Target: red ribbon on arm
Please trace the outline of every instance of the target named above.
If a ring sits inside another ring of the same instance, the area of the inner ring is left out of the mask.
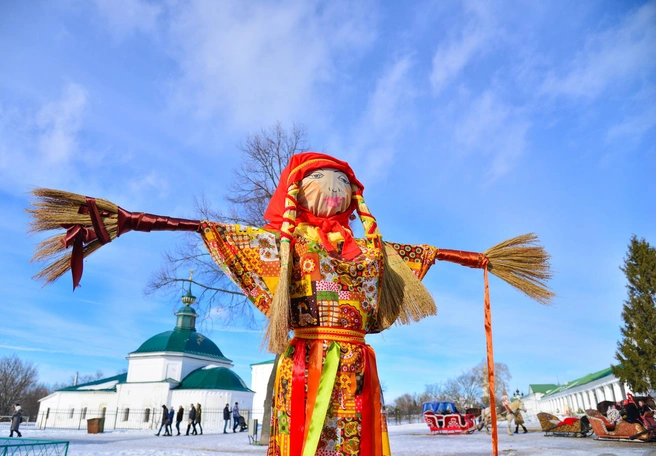
[[[200,221],[162,216],[140,212],[136,213],[130,212],[119,207],[118,210],[118,216],[117,237],[127,232],[132,231],[148,232],[155,231],[183,231],[200,232]]]
[[[78,287],[83,273],[84,245],[97,240],[103,245],[111,241],[111,239],[102,220],[102,216],[106,216],[110,214],[105,211],[101,213],[98,209],[94,198],[86,197],[86,205],[81,205],[78,211],[79,214],[85,214],[90,216],[91,222],[93,228],[79,224],[62,226],[67,229],[66,236],[62,239],[63,246],[67,248],[73,245],[71,257],[71,269],[73,281],[73,291]]]
[[[81,205],[78,214],[89,215],[91,226],[82,224],[68,225],[62,225],[67,231],[65,236],[61,241],[66,248],[73,246],[71,257],[71,269],[73,280],[73,289],[78,288],[83,272],[84,246],[96,240],[102,245],[112,242],[102,218],[112,215],[109,211],[99,211],[95,199],[91,197],[86,197],[86,203]],[[175,218],[143,213],[133,213],[118,207],[118,216],[117,236],[133,230],[145,232],[156,231],[200,231],[200,221]]]

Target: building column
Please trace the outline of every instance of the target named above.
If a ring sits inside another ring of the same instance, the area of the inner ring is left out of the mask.
[[[604,385],[604,388],[606,395],[607,400],[611,401],[616,402],[616,400],[614,397],[613,391],[610,385]]]
[[[591,407],[596,409],[596,405],[600,402],[597,397],[596,388],[593,388],[591,391],[591,398],[593,403],[593,407]]]
[[[626,399],[627,397],[627,387],[622,381],[619,382],[620,386],[622,400]]]
[[[601,402],[606,400],[606,395],[603,387],[599,387],[598,389],[597,387],[598,394],[597,399]]]
[[[615,394],[616,400],[616,402],[624,399],[624,397],[621,390],[621,382],[618,380],[611,385]]]

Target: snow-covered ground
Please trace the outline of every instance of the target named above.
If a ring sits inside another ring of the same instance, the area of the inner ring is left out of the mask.
[[[57,439],[70,441],[69,456],[180,456],[227,455],[234,456],[255,455],[264,456],[267,448],[249,445],[247,432],[222,434],[210,429],[200,436],[155,437],[152,431],[115,431],[92,435],[84,431],[51,429],[43,430],[25,428],[23,434],[27,438]],[[597,441],[591,438],[544,437],[543,433],[536,431],[508,436],[502,426],[499,436],[499,454],[505,456],[527,456],[531,455],[548,456],[656,456],[656,444]],[[490,438],[483,431],[465,436],[450,436],[430,435],[424,423],[393,426],[389,427],[392,452],[394,456],[453,456],[458,455],[487,456],[491,454]]]

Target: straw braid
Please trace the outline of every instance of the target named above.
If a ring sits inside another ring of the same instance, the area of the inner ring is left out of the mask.
[[[382,239],[382,236],[378,228],[376,220],[370,212],[365,202],[362,194],[360,193],[358,188],[354,186],[353,191],[353,197],[357,202],[356,210],[361,220],[364,230],[365,236],[367,240]]]
[[[292,265],[291,244],[296,225],[297,209],[297,198],[299,191],[299,185],[296,181],[288,186],[282,225],[280,229],[281,238],[280,247],[280,273],[278,285],[272,300],[269,312],[269,324],[266,331],[265,338],[268,342],[268,349],[273,353],[282,353],[287,345],[289,333],[290,292]]]

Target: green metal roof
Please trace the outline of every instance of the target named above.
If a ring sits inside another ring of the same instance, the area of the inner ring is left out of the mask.
[[[553,395],[572,388],[583,385],[602,378],[608,376],[612,374],[612,370],[610,367],[594,373],[592,373],[578,379],[572,381],[548,391],[544,397]]]
[[[253,366],[269,364],[273,364],[275,361],[275,359],[270,360],[257,363],[250,364],[251,368]]]
[[[118,375],[86,383],[68,387],[57,390],[57,391],[96,392],[116,391],[116,385],[126,383],[127,379],[127,373],[123,373]]]
[[[175,329],[158,334],[145,341],[137,350],[131,353],[172,352],[194,354],[229,361],[222,353],[216,344],[208,338],[192,329],[185,329],[175,328]]]
[[[531,392],[534,393],[542,393],[542,394],[546,393],[551,390],[558,388],[558,385],[554,384],[530,384],[529,387]]]
[[[216,389],[238,391],[253,392],[246,385],[242,379],[230,369],[225,367],[203,367],[195,370],[185,377],[176,389]]]

